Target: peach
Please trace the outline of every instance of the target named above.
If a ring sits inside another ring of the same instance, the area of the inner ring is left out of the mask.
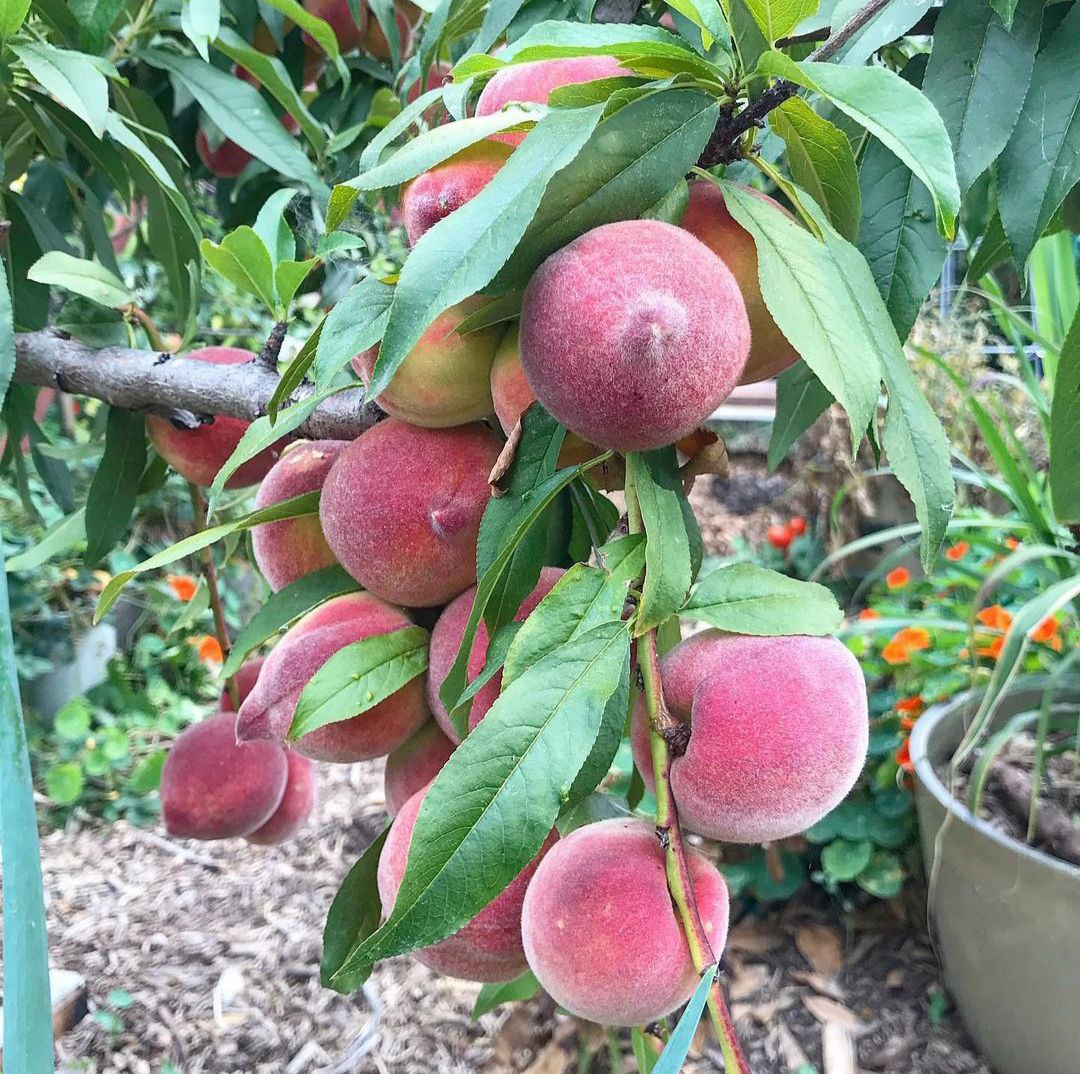
[[[671,785],[681,820],[689,829],[710,838],[729,842],[752,843],[779,840],[803,831],[839,804],[856,781],[867,755],[868,715],[865,683],[856,659],[838,639],[803,636],[751,637],[706,630],[681,642],[664,657],[661,665],[665,699],[673,717],[690,723],[691,732],[686,752],[672,760]],[[648,786],[654,786],[644,705],[640,700],[633,719],[634,758]]]
[[[618,818],[585,825],[568,834],[546,855],[529,884],[522,912],[522,937],[528,964],[546,991],[563,1007],[582,1018],[608,1025],[645,1025],[671,1012],[689,999],[699,980],[667,887],[664,858],[654,826],[642,820]],[[701,919],[715,956],[720,957],[726,939],[729,913],[727,885],[718,870],[697,852],[688,853],[688,871]]]
[[[497,173],[512,152],[512,148],[498,142],[485,140],[467,147],[406,184],[402,193],[402,217],[410,243],[414,245],[427,230],[477,195]]]
[[[235,677],[240,702],[242,703],[251,692],[256,683],[262,667],[265,662],[265,657],[256,657],[245,661],[237,671]],[[219,702],[219,711],[226,712],[235,712],[229,691],[227,689],[222,692]]]
[[[744,300],[750,325],[751,341],[750,354],[739,383],[748,384],[767,379],[783,371],[797,361],[798,355],[776,324],[762,297],[758,275],[758,260],[754,239],[732,217],[726,207],[721,190],[712,182],[701,181],[690,184],[689,201],[681,226],[692,234],[723,260],[734,276]],[[787,213],[774,199],[749,187],[742,188]]]
[[[252,546],[256,562],[271,588],[276,592],[305,575],[334,564],[336,560],[325,539],[317,515],[307,515],[258,525],[252,529]],[[262,508],[321,488],[333,463],[347,446],[347,441],[323,440],[295,443],[284,450],[259,487],[255,499],[255,508]]]
[[[158,454],[186,479],[199,487],[209,487],[220,469],[235,450],[249,423],[241,419],[218,415],[209,422],[194,429],[177,429],[168,419],[152,416],[146,417],[146,427],[150,440]],[[286,441],[282,439],[240,466],[226,483],[226,488],[238,488],[253,484],[264,478],[283,450]],[[256,358],[252,352],[232,347],[206,347],[175,358],[169,361],[201,361],[221,365],[241,364]]]
[[[521,911],[528,884],[545,854],[559,837],[553,829],[536,856],[500,894],[457,932],[433,945],[411,952],[416,959],[441,974],[481,982],[492,982],[509,980],[525,971],[526,964],[521,931]],[[387,916],[392,909],[404,872],[417,815],[428,787],[424,787],[406,801],[393,824],[381,854],[377,872],[377,882],[384,912]]]
[[[285,750],[288,768],[285,790],[281,802],[276,810],[265,824],[245,836],[247,842],[259,845],[269,845],[281,843],[292,837],[303,825],[314,807],[317,795],[314,766],[309,759],[292,750]]]
[[[204,130],[200,129],[196,132],[195,145],[197,154],[209,172],[217,178],[229,179],[237,177],[254,157],[229,138],[224,138],[216,148],[211,148],[208,138]],[[246,81],[251,80],[249,75]]]
[[[454,744],[460,741],[446,708],[439,696],[439,690],[456,658],[462,643],[466,626],[473,607],[476,591],[475,586],[459,596],[445,608],[432,631],[429,653],[428,684],[428,703],[439,727]],[[544,567],[535,587],[522,603],[514,617],[516,622],[523,622],[566,572],[562,568]],[[474,696],[468,720],[469,730],[474,729],[500,695],[501,670]],[[482,619],[474,638],[467,667],[467,678],[469,682],[476,678],[484,667],[489,642],[486,626]]]
[[[476,545],[480,524],[489,496],[488,476],[500,453],[502,444],[490,430],[477,424],[447,429],[423,429],[390,417],[366,431],[343,451],[325,479],[319,514],[328,543],[343,567],[369,591],[389,601],[416,608],[445,604],[476,581]]]
[[[360,5],[360,23],[355,20],[346,0],[303,0],[303,6],[309,13],[322,19],[330,25],[337,39],[340,50],[344,53],[352,51],[358,47],[368,29],[369,15],[366,3],[362,1]],[[318,46],[306,31],[303,35],[305,44],[318,48]]]
[[[160,793],[164,822],[168,833],[176,837],[209,840],[248,835],[266,823],[279,807],[285,790],[288,768],[285,753],[277,743],[263,742],[238,744],[236,736],[236,715],[230,712],[220,712],[185,729],[176,739],[170,749],[161,774]]]
[[[734,277],[719,258],[686,231],[658,220],[614,222],[591,230],[548,258],[534,274],[524,293],[520,340],[522,362],[530,387],[549,412],[572,432],[596,445],[621,451],[642,451],[664,446],[695,430],[738,383],[749,352],[750,336],[746,310]]]
[[[477,295],[453,306],[438,315],[396,371],[390,384],[377,398],[378,405],[393,417],[426,428],[442,428],[461,425],[490,415],[493,410],[491,390],[491,368],[503,330],[503,325],[495,325],[462,335],[456,329],[466,317],[485,304],[485,300]],[[353,367],[367,386],[370,382],[379,350],[376,345],[353,358]]]
[[[454,745],[443,733],[438,724],[431,721],[387,757],[384,773],[384,791],[388,812],[392,815],[398,814],[407,800],[433,780],[454,751]]]
[[[372,15],[368,19],[365,33],[359,43],[361,50],[380,62],[389,63],[392,57],[389,42],[377,18]],[[399,36],[400,56],[402,60],[409,55],[412,46],[413,32],[408,18],[401,10],[395,10],[395,21]]]
[[[440,60],[430,68],[422,90],[419,78],[412,82],[406,94],[406,103],[413,103],[422,93],[441,88],[449,82],[452,65],[445,61]],[[430,127],[446,121],[450,118],[441,102],[436,101],[424,113],[424,118]],[[417,20],[412,19],[414,26]],[[406,5],[402,5],[403,11]]]
[[[388,633],[413,625],[408,616],[369,593],[351,593],[332,599],[306,615],[290,628],[267,658],[254,689],[241,705],[237,719],[237,736],[239,740],[268,739],[283,742],[291,724],[300,695],[311,678],[339,649],[369,637]],[[350,763],[386,755],[409,738],[430,717],[425,703],[423,678],[417,677],[369,710],[345,720],[328,724],[303,735],[293,748],[314,760],[338,763]]]
[[[484,86],[476,105],[476,116],[494,114],[512,102],[531,102],[546,104],[552,92],[563,86],[631,74],[615,57],[604,55],[585,56],[543,60],[504,66]],[[520,144],[526,136],[524,132],[496,134],[494,138],[513,146]]]

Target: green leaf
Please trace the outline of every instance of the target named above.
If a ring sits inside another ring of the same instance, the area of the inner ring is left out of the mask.
[[[784,459],[792,446],[828,408],[834,401],[832,394],[824,387],[806,363],[800,360],[777,376],[775,413],[767,456],[767,464],[770,471],[774,471]]]
[[[960,198],[949,137],[940,116],[922,93],[893,72],[883,67],[854,67],[807,61],[796,63],[782,53],[773,52],[763,56],[759,64],[759,71],[790,80],[828,98],[841,111],[866,128],[899,157],[930,190],[935,206],[938,228],[943,237],[954,238]]]
[[[220,675],[226,679],[235,674],[248,655],[286,626],[332,598],[358,590],[360,586],[343,568],[335,564],[302,576],[271,596],[245,624],[235,638]]]
[[[787,36],[805,19],[814,14],[817,9],[817,0],[746,0],[747,7],[768,42],[772,45],[778,40]]]
[[[44,779],[46,794],[59,805],[70,805],[79,800],[85,785],[85,779],[81,766],[73,761],[53,765],[45,772]]]
[[[0,0],[0,44],[17,31],[21,26],[26,17],[30,7],[31,0]]]
[[[257,233],[249,225],[242,225],[223,237],[220,245],[204,238],[199,246],[204,258],[209,265],[243,292],[253,296],[264,304],[272,314],[278,309],[273,266],[268,249]]]
[[[359,164],[361,172],[374,168],[378,162],[385,148],[407,131],[410,126],[417,122],[431,104],[442,97],[442,89],[434,89],[421,94],[416,100],[408,104],[377,132],[361,153]],[[336,193],[341,190],[342,203],[347,197],[349,208],[358,195],[358,191],[348,185],[342,184],[334,188]],[[344,219],[344,215],[331,225],[330,221],[334,218],[328,214],[328,229],[337,228]],[[345,216],[349,209],[344,208]]]
[[[906,874],[898,857],[889,851],[880,850],[873,853],[869,863],[856,878],[858,885],[875,897],[885,899],[893,898],[900,894]]]
[[[573,162],[552,180],[515,252],[494,282],[493,290],[500,292],[524,288],[536,267],[547,257],[579,235],[601,224],[638,217],[664,198],[697,161],[719,118],[719,104],[713,96],[695,89],[679,88],[653,93],[628,104],[600,124]]]
[[[634,1026],[631,1030],[631,1044],[638,1070],[638,1074],[653,1074],[659,1054],[659,1045],[654,1037],[647,1035],[641,1028]]]
[[[78,36],[80,48],[89,53],[101,53],[108,39],[108,33],[125,6],[125,0],[70,0],[68,7],[78,26]]]
[[[669,619],[683,605],[693,580],[690,544],[682,507],[685,498],[675,448],[670,447],[648,452],[626,454],[627,488],[632,487],[637,498],[646,535],[645,559],[646,567],[645,581],[634,630],[637,637]]]
[[[628,625],[614,622],[594,629],[535,664],[503,692],[475,730],[461,743],[428,790],[417,818],[411,852],[392,913],[382,927],[357,949],[349,961],[370,962],[433,943],[455,932],[494,898],[537,853],[555,821],[572,782],[592,748],[608,700],[624,674],[629,655]]]
[[[53,725],[53,732],[59,737],[70,742],[80,742],[86,739],[89,732],[91,723],[91,712],[85,698],[77,697],[63,706],[54,716]]]
[[[706,51],[711,50],[715,41],[720,40],[730,52],[730,36],[725,17],[718,0],[666,0],[668,6],[679,12],[702,31],[702,43]],[[816,4],[817,0],[801,0],[801,2]]]
[[[146,435],[143,414],[111,406],[108,410],[104,454],[91,482],[86,502],[85,525],[87,544],[85,559],[88,565],[94,565],[113,549],[126,532],[136,503],[139,487],[146,461]]]
[[[843,839],[836,839],[823,848],[821,855],[822,866],[827,875],[833,879],[841,882],[853,880],[869,865],[874,848],[870,841],[851,842]]]
[[[788,166],[795,182],[809,193],[825,211],[836,230],[846,238],[854,241],[859,232],[861,201],[858,172],[850,141],[840,129],[816,113],[802,98],[792,97],[770,113],[770,124],[786,145]]]
[[[480,990],[471,1013],[471,1018],[474,1022],[487,1013],[506,1003],[534,999],[541,991],[540,984],[530,969],[525,972],[510,981],[490,983],[485,983]]]
[[[1055,379],[1050,418],[1050,433],[1049,483],[1056,517],[1066,523],[1080,523],[1080,391],[1080,315],[1076,316],[1062,346]]]
[[[341,53],[336,35],[328,22],[310,12],[296,0],[264,0],[265,3],[281,12],[291,21],[311,36],[323,51],[332,59],[337,59]]]
[[[1080,9],[1072,6],[1035,60],[1030,85],[1014,130],[997,163],[998,202],[1001,219],[1017,264],[1024,267],[1034,246],[1047,227],[1064,198],[1080,178],[1080,109],[1076,108],[1080,92],[1080,66],[1075,62],[1080,49]]]
[[[952,0],[942,8],[934,29],[934,45],[923,82],[923,92],[939,112],[953,144],[958,184],[965,193],[1002,152],[1017,122],[1032,75],[1043,16],[1043,0],[1025,0],[1011,33],[987,0]]]
[[[191,535],[148,558],[135,567],[116,574],[103,588],[94,616],[95,623],[101,620],[115,602],[126,583],[139,574],[165,566],[208,547],[219,540],[262,523],[318,513],[319,492],[315,491],[285,500]]]
[[[323,235],[318,239],[315,252],[317,256],[323,259],[328,259],[336,254],[345,251],[365,248],[368,244],[362,236],[356,235],[341,231],[334,231]]]
[[[400,277],[367,396],[375,399],[389,384],[398,367],[436,316],[457,302],[478,292],[492,279],[516,247],[532,217],[552,176],[574,159],[600,120],[602,106],[550,114],[537,124],[494,177],[477,196],[425,232],[408,257]]]
[[[1006,28],[1011,29],[1016,8],[1018,4],[1018,0],[990,0],[990,5],[1000,16]]]
[[[839,49],[834,62],[850,65],[863,63],[882,47],[907,33],[934,4],[934,0],[893,0],[880,10]],[[832,9],[828,21],[834,29],[843,26],[865,6],[864,0],[840,0]],[[819,10],[819,16],[826,11],[823,3]]]
[[[29,269],[28,278],[34,282],[61,287],[108,307],[120,308],[130,305],[132,296],[122,281],[107,269],[95,262],[74,257],[61,251],[53,250],[43,255]]]
[[[272,266],[276,269],[281,262],[294,259],[296,252],[295,237],[285,218],[284,213],[297,194],[296,190],[286,188],[277,191],[268,198],[261,208],[251,228],[261,240],[269,255]]]
[[[441,163],[466,148],[495,134],[528,121],[535,121],[542,117],[543,111],[536,108],[511,107],[491,115],[472,117],[427,130],[408,142],[383,163],[364,172],[344,185],[362,191],[370,191],[400,185]]]
[[[57,48],[47,43],[34,41],[11,44],[11,49],[19,58],[36,81],[62,105],[84,122],[98,139],[103,137],[109,105],[107,79],[92,58],[81,52]]]
[[[141,759],[134,768],[127,782],[127,789],[132,793],[138,795],[145,795],[157,790],[160,784],[161,773],[169,752],[164,749],[159,749]]]
[[[395,289],[374,276],[367,276],[349,289],[328,314],[319,340],[315,358],[315,382],[321,386],[328,384],[355,356],[378,342],[384,333]]]
[[[339,888],[329,909],[323,933],[323,953],[320,968],[320,979],[323,986],[346,995],[362,987],[370,972],[370,965],[356,965],[346,972],[340,972],[354,949],[377,929],[381,919],[382,909],[377,884],[377,869],[380,856],[390,829],[388,824],[352,866]]]
[[[54,556],[66,551],[85,538],[85,508],[80,508],[75,512],[61,518],[47,529],[42,536],[25,550],[9,560],[6,567],[9,572],[20,572],[33,570]]]
[[[283,175],[305,183],[314,190],[322,190],[322,184],[299,144],[284,128],[255,87],[193,57],[186,57],[162,50],[146,49],[138,54],[151,65],[169,72],[200,105],[223,134],[249,153]]]
[[[890,325],[883,339],[863,305],[866,296],[856,292],[830,246],[817,240],[777,207],[730,182],[722,182],[725,202],[734,219],[753,236],[757,248],[759,279],[764,301],[779,327],[821,383],[848,413],[853,431],[853,447],[874,416],[878,401],[882,359],[885,349],[900,346]],[[872,286],[874,302],[888,321],[876,288]]]
[[[279,301],[281,305],[280,312],[287,311],[299,287],[319,263],[317,258],[308,258],[301,261],[290,260],[281,262],[277,265],[274,275],[274,282]]]
[[[760,636],[785,636],[799,634],[821,636],[833,633],[843,622],[843,614],[831,592],[824,585],[798,580],[751,563],[736,563],[721,568],[701,580],[695,587],[679,614],[688,618],[699,619],[726,632]]]
[[[311,731],[367,712],[425,671],[428,663],[428,630],[414,626],[366,638],[346,646],[333,654],[306,684],[299,698],[288,734],[289,741],[295,741]]]
[[[199,54],[205,62],[209,63],[208,45],[218,34],[220,27],[220,0],[182,0],[181,11],[181,27],[185,35],[195,46]]]
[[[579,563],[571,567],[522,624],[508,650],[503,667],[502,685],[504,689],[531,666],[555,649],[597,626],[621,618],[630,581],[639,575],[645,564],[645,540],[641,534],[622,537],[598,550],[602,568]]]
[[[717,970],[715,963],[706,968],[696,988],[653,1069],[653,1074],[678,1074],[682,1069],[702,1016]]]

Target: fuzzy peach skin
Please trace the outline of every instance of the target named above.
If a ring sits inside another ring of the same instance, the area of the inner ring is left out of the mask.
[[[407,800],[432,781],[453,753],[455,746],[444,734],[437,723],[433,721],[428,723],[387,757],[384,773],[384,793],[388,812],[392,816],[397,815]]]
[[[596,55],[535,61],[502,67],[485,85],[477,102],[476,116],[495,114],[511,102],[531,102],[546,104],[552,92],[563,86],[631,74],[614,56]],[[513,146],[519,145],[527,135],[523,132],[497,133],[493,138]]]
[[[237,671],[235,677],[240,702],[242,703],[254,688],[263,665],[265,661],[265,657],[256,657],[245,661]],[[222,692],[219,702],[219,712],[236,712],[227,688]]]
[[[415,244],[426,231],[477,195],[498,172],[512,152],[512,147],[488,139],[468,147],[407,183],[402,190],[402,216],[410,244]]]
[[[573,433],[594,444],[621,451],[643,451],[666,445],[695,430],[738,383],[749,352],[750,334],[745,307],[733,275],[709,249],[682,229],[659,221],[639,220],[605,224],[584,234],[547,259],[534,274],[524,294],[520,338],[521,358],[528,383],[545,408]]]
[[[612,819],[582,826],[563,838],[544,858],[529,884],[522,913],[522,938],[529,966],[551,997],[573,1014],[598,1023],[617,1026],[644,1025],[666,1015],[688,1000],[699,980],[667,887],[663,855],[653,825],[637,819]],[[688,868],[701,919],[715,956],[719,957],[726,941],[729,911],[728,891],[721,873],[700,854],[688,852]]]
[[[260,845],[270,845],[282,843],[293,836],[303,825],[315,806],[317,793],[314,765],[309,759],[293,750],[285,750],[288,767],[286,784],[281,803],[265,824],[244,837],[250,843]]]
[[[542,858],[557,841],[557,833],[553,830],[536,856],[504,891],[454,934],[435,944],[412,952],[414,958],[439,973],[472,981],[489,982],[509,980],[525,971],[526,963],[522,942],[521,921],[522,904],[529,882]],[[404,872],[417,815],[428,788],[424,787],[405,802],[393,823],[380,857],[377,873],[377,884],[385,916],[391,912]]]
[[[325,539],[317,515],[308,515],[258,525],[252,529],[252,546],[257,565],[273,591],[278,591],[305,575],[334,564],[336,560]],[[296,443],[287,447],[261,483],[255,497],[255,507],[260,509],[321,488],[332,465],[347,446],[347,441],[322,440]]]
[[[750,324],[751,340],[750,355],[740,381],[744,384],[754,383],[774,376],[790,366],[798,359],[798,355],[776,324],[764,302],[760,289],[756,246],[752,237],[730,216],[721,191],[713,182],[699,181],[690,185],[689,202],[681,226],[701,241],[723,260],[734,276],[742,294]],[[786,212],[774,199],[749,187],[741,187],[749,192]]]
[[[308,614],[291,627],[266,660],[256,686],[243,703],[237,716],[237,735],[240,740],[265,739],[284,742],[303,688],[328,659],[343,647],[369,637],[388,633],[413,625],[407,614],[368,593],[353,593],[334,598]],[[384,756],[401,744],[429,718],[422,677],[417,677],[374,707],[351,718],[323,726],[301,737],[293,749],[317,761],[348,763]]]
[[[461,425],[490,415],[493,411],[491,392],[491,368],[503,331],[503,325],[495,325],[462,335],[456,329],[466,317],[485,304],[485,299],[476,296],[450,307],[435,319],[396,371],[388,388],[376,398],[379,406],[389,414],[413,425],[429,428],[444,428]],[[352,366],[367,386],[370,382],[380,347],[376,345],[353,359]]]
[[[438,725],[446,737],[456,745],[460,740],[438,691],[457,657],[477,591],[474,587],[462,594],[446,607],[433,628],[429,649],[427,688],[428,703]],[[520,606],[514,618],[519,623],[525,620],[565,573],[563,568],[544,567],[536,585]],[[474,697],[468,721],[470,731],[478,724],[498,698],[501,688],[502,674],[500,670]],[[481,673],[486,659],[489,640],[485,623],[481,621],[474,638],[467,667],[467,679],[470,683]]]
[[[391,59],[391,52],[388,40],[377,18],[372,13],[368,18],[365,31],[359,43],[360,49],[375,59],[383,63],[389,63]],[[403,59],[409,55],[412,49],[413,35],[412,26],[406,14],[400,10],[395,10],[395,22],[397,27],[400,45],[400,58]]]
[[[854,784],[865,762],[868,740],[868,710],[864,679],[856,659],[838,639],[803,636],[750,637],[709,630],[685,639],[663,658],[661,666],[665,698],[672,716],[691,723],[691,735],[685,754],[672,760],[671,785],[682,823],[691,830],[713,839],[741,843],[768,842],[800,833],[838,805]],[[644,702],[639,700],[633,719],[634,758],[649,788],[654,786]]]
[[[230,712],[219,712],[187,728],[177,737],[168,753],[161,775],[160,792],[165,828],[172,836],[207,840],[246,836],[266,823],[279,807],[285,790],[288,767],[284,750],[277,743],[265,742],[238,744],[236,736],[236,715]]]
[[[328,543],[345,569],[372,593],[404,606],[425,607],[444,604],[476,582],[476,545],[480,524],[489,496],[488,476],[502,448],[499,439],[484,426],[470,425],[447,429],[422,429],[390,417],[364,432],[340,456],[325,481],[319,514]]]
[[[201,487],[209,487],[220,469],[232,454],[249,425],[247,421],[227,416],[216,416],[212,422],[191,430],[175,428],[166,418],[147,416],[146,421],[147,432],[156,451],[183,477]],[[287,440],[277,442],[240,466],[225,485],[229,489],[248,486],[263,479],[280,455]],[[249,351],[228,347],[207,347],[190,352],[169,361],[202,361],[220,365],[236,365],[255,359],[255,355]]]

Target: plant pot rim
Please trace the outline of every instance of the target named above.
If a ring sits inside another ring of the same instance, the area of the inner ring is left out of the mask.
[[[938,726],[956,711],[984,693],[982,689],[972,689],[959,694],[930,708],[917,720],[910,736],[910,754],[915,774],[922,787],[935,798],[942,808],[987,839],[1013,852],[1074,879],[1080,882],[1080,867],[1067,862],[1007,835],[972,812],[966,804],[955,798],[937,774],[930,757],[930,740]],[[1029,689],[1037,689],[1046,682],[1045,676],[1028,680]]]

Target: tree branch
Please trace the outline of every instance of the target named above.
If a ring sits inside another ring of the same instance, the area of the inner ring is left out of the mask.
[[[750,129],[764,127],[767,114],[795,94],[799,88],[796,84],[781,79],[740,112],[723,117],[718,123],[699,160],[699,166],[707,168],[732,162],[741,156],[740,139]],[[806,58],[811,61],[823,61],[831,58],[889,4],[891,0],[870,0],[848,22],[831,34],[827,40]]]
[[[89,396],[126,409],[156,413],[191,428],[220,415],[251,421],[265,414],[278,382],[278,375],[257,359],[238,365],[220,365],[165,356],[156,352],[112,347],[95,350],[75,340],[47,331],[17,334],[15,383],[55,388],[75,394]],[[376,422],[382,414],[375,405],[362,403],[362,388],[339,393],[322,403],[298,429],[296,434],[314,438],[353,439]],[[297,402],[311,394],[313,388],[304,384],[288,401]]]

